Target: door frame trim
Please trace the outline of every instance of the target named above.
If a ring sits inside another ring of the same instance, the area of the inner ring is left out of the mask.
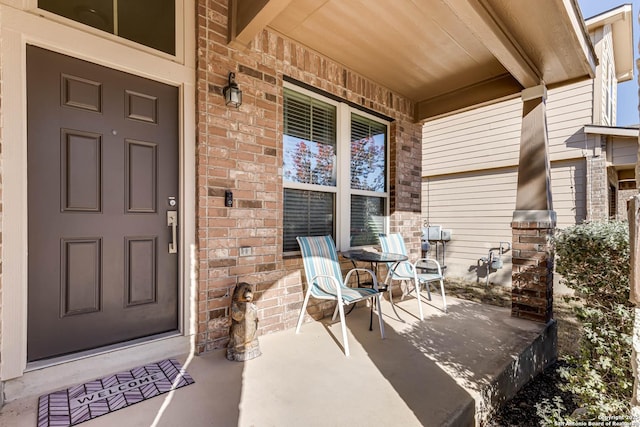
[[[197,253],[195,249],[196,180],[195,165],[195,84],[195,41],[193,37],[183,37],[186,62],[181,64],[113,42],[98,35],[85,32],[33,14],[0,4],[0,61],[3,73],[0,90],[4,107],[1,112],[3,162],[2,189],[2,305],[0,312],[0,380],[5,381],[22,376],[27,369],[27,312],[28,268],[27,146],[26,69],[26,44],[33,45],[178,87],[179,91],[179,219],[180,225],[179,288],[179,330],[181,335],[190,338],[191,345],[185,345],[184,352],[194,348],[197,317],[195,313]],[[185,0],[183,17],[185,34],[195,34],[195,0]]]

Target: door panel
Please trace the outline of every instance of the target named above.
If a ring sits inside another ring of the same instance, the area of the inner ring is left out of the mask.
[[[168,252],[172,232],[167,226],[167,210],[176,210],[168,204],[170,196],[178,198],[178,88],[31,46],[27,46],[29,255],[28,316],[28,360],[32,361],[80,351],[174,330],[178,328],[178,254]]]

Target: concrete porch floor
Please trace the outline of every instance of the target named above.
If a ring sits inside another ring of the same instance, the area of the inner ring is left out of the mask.
[[[405,322],[398,320],[387,301],[383,302],[386,339],[381,341],[375,314],[373,331],[368,330],[369,310],[365,307],[355,309],[347,318],[351,356],[345,357],[342,349],[340,324],[326,319],[322,322],[304,323],[300,335],[289,330],[260,337],[261,357],[245,362],[228,362],[222,350],[198,356],[183,355],[178,357],[194,380],[194,384],[81,424],[86,427],[177,426],[201,427],[240,426],[391,426],[465,426],[478,424],[493,404],[510,396],[553,356],[556,324],[545,325],[510,317],[510,310],[448,297],[449,313],[442,313],[440,295],[433,295],[433,301],[424,300],[425,321],[418,321],[416,299],[409,297],[397,303],[398,313]],[[0,411],[0,426],[36,427],[37,395],[6,403]]]

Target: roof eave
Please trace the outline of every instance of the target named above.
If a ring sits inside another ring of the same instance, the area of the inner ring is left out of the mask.
[[[591,31],[608,24],[612,26],[612,36],[614,52],[614,58],[616,70],[616,77],[619,83],[633,79],[634,62],[633,27],[632,4],[624,4],[613,9],[604,12],[588,19],[585,22],[587,29]]]

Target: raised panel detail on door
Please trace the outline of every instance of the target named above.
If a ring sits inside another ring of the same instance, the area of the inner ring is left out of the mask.
[[[97,112],[102,112],[102,85],[98,82],[93,81],[79,77],[62,74],[62,92],[61,96],[63,105],[87,110]]]
[[[61,144],[62,160],[61,171],[62,211],[100,212],[101,208],[102,193],[101,188],[101,167],[102,161],[101,136],[98,134],[73,130],[63,129],[61,133]]]
[[[132,213],[149,213],[156,212],[157,190],[157,144],[139,141],[125,140],[126,151],[125,167],[126,175],[125,179],[127,206],[127,212]]]
[[[157,257],[157,245],[155,237],[126,237],[126,307],[131,306],[156,302],[157,288],[157,267],[156,263]]]
[[[101,311],[101,273],[102,269],[101,262],[101,238],[94,239],[63,239],[61,251],[62,255],[61,264],[61,317]]]
[[[178,253],[168,251],[173,238],[173,229],[167,225],[168,211],[178,211],[169,201],[179,200],[179,89],[175,87],[27,44],[26,51],[27,116],[28,260],[27,361],[37,361],[178,331],[179,280]]]
[[[126,116],[130,119],[157,124],[157,98],[153,96],[126,90]]]

